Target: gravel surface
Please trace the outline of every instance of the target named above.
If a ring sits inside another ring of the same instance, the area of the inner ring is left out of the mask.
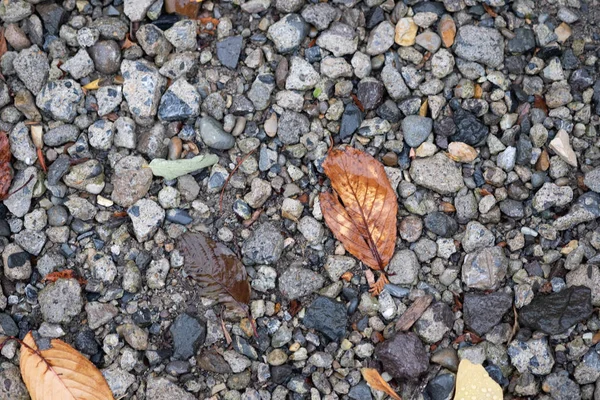
[[[506,399],[600,399],[600,316],[600,60],[599,6],[596,0],[322,0],[222,0],[188,5],[199,10],[197,20],[166,12],[176,2],[164,0],[4,0],[0,5],[0,18],[9,50],[0,57],[0,129],[8,133],[14,177],[9,196],[0,203],[0,334],[24,337],[29,330],[70,343],[102,371],[116,398],[143,400],[191,399],[262,400],[305,399],[383,399],[362,379],[361,367],[377,368],[404,399],[443,400],[452,398],[458,364],[463,358],[482,365],[503,388]],[[347,253],[325,224],[317,196],[331,187],[321,167],[331,145],[350,145],[381,160],[399,201],[397,250],[387,269],[390,282],[378,297],[370,295],[365,265]],[[185,275],[177,238],[187,231],[202,232],[227,245],[244,263],[252,290],[249,310],[256,327],[200,293],[197,284]],[[18,347],[13,343],[1,348],[0,400],[29,400],[18,370]],[[154,159],[180,159],[215,153],[218,164],[169,181],[153,175],[148,165]],[[49,273],[73,269],[73,278],[44,279]],[[469,149],[469,157],[452,149]]]

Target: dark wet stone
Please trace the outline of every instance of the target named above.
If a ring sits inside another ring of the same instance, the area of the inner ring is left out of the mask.
[[[82,353],[90,356],[95,354],[99,352],[99,346],[96,341],[94,331],[89,329],[85,329],[80,331],[76,334],[74,343],[76,349]]]
[[[571,48],[567,48],[563,53],[561,57],[561,63],[563,68],[567,70],[572,70],[580,67],[581,64],[579,58],[576,56]]]
[[[273,383],[281,385],[286,383],[291,377],[294,368],[290,365],[281,365],[279,366],[273,366],[271,369],[271,379]]]
[[[305,49],[305,56],[306,60],[310,63],[319,62],[322,58],[322,54],[321,49],[320,47],[315,45],[315,46]]]
[[[326,297],[318,297],[307,309],[303,322],[306,327],[310,329],[315,329],[323,334],[332,340],[340,340],[346,333],[347,317],[345,305]]]
[[[490,129],[485,125],[473,114],[462,109],[457,101],[452,101],[451,106],[454,111],[454,122],[456,126],[456,132],[450,137],[452,142],[453,141],[463,142],[472,146],[479,146],[483,144],[487,138]]]
[[[68,171],[70,167],[70,160],[68,156],[64,155],[60,155],[50,166],[48,169],[48,173],[47,178],[49,185],[53,186],[57,184]]]
[[[46,3],[37,5],[36,9],[43,22],[45,28],[50,35],[57,35],[60,28],[66,20],[68,16],[66,10],[57,4],[55,3]]]
[[[363,115],[359,108],[353,103],[350,103],[346,105],[342,118],[339,135],[341,140],[347,139],[348,138],[357,131],[361,123],[362,123]]]
[[[516,144],[517,151],[516,158],[516,163],[519,165],[529,165],[531,160],[532,154],[533,146],[527,135],[521,134]]]
[[[380,7],[375,7],[370,10],[366,16],[366,25],[367,29],[371,29],[378,25],[380,23],[385,19],[385,15],[383,9]]]
[[[196,357],[198,367],[204,370],[215,373],[222,374],[229,374],[232,372],[229,365],[221,355],[214,350],[208,349],[203,351],[200,355]]]
[[[185,225],[190,224],[193,220],[193,219],[186,210],[180,209],[172,209],[167,211],[166,216],[167,221],[178,224]]]
[[[595,106],[594,110],[596,115],[600,115],[600,79],[598,80],[597,80],[593,87],[593,102]]]
[[[589,288],[580,286],[574,286],[559,292],[546,295],[538,294],[531,303],[523,307],[519,313],[519,321],[522,326],[541,331],[550,335],[554,335],[565,332],[572,326],[586,319],[592,314],[593,310],[591,303],[591,292]]]
[[[378,345],[375,352],[385,371],[394,377],[399,379],[416,380],[426,371],[429,365],[428,357],[424,347],[420,339],[414,333],[396,333],[393,337]]]
[[[388,99],[379,106],[376,111],[377,115],[381,118],[387,120],[392,123],[395,123],[400,121],[402,114],[400,110],[394,101]]]
[[[588,70],[584,68],[574,70],[569,79],[569,82],[572,88],[577,91],[582,91],[593,85],[594,81],[593,78]]]
[[[244,355],[249,358],[253,360],[258,360],[258,354],[254,348],[249,344],[247,340],[240,336],[236,335],[233,338],[232,343],[234,350],[239,353]]]
[[[440,236],[447,238],[453,236],[457,232],[458,228],[458,223],[450,216],[444,213],[440,212],[434,212],[427,215],[424,219],[424,223],[426,228],[430,231]]]
[[[525,212],[523,203],[519,201],[511,199],[507,199],[499,203],[500,209],[502,213],[512,218],[522,218],[525,216]]]
[[[30,256],[29,253],[25,252],[17,252],[19,253],[14,253],[9,255],[7,260],[8,268],[17,268],[22,266],[30,260]]]
[[[378,107],[382,100],[384,92],[384,85],[379,81],[375,79],[371,78],[367,78],[358,83],[357,90],[357,96],[359,100],[363,106],[365,110],[372,110]]]
[[[10,226],[6,220],[2,219],[0,219],[0,237],[9,237],[11,234]]]
[[[217,42],[216,46],[216,50],[217,56],[221,64],[231,69],[235,69],[237,66],[242,48],[243,44],[243,40],[242,36],[232,36]]]
[[[453,391],[455,383],[455,379],[454,375],[450,374],[442,374],[432,379],[427,385],[425,391],[429,396],[430,400],[445,400],[449,398]]]
[[[413,11],[416,15],[418,13],[429,12],[437,14],[439,18],[446,13],[443,3],[436,2],[422,1],[412,6]]]
[[[465,324],[473,330],[477,335],[482,336],[488,332],[501,321],[502,317],[512,307],[512,295],[502,292],[494,292],[489,294],[477,293],[466,293],[464,297],[463,309]]]
[[[561,57],[562,55],[562,51],[559,45],[557,44],[550,44],[550,45],[540,48],[540,50],[535,55],[545,61],[547,61],[552,58],[557,57]]]
[[[521,54],[531,50],[535,48],[535,35],[532,29],[526,28],[516,28],[514,31],[515,35],[516,36],[508,41],[507,46],[509,52],[515,54]]]
[[[104,74],[115,74],[119,69],[121,61],[121,51],[117,42],[113,40],[104,40],[96,42],[88,51],[88,52],[94,63],[96,70]]]
[[[348,397],[353,400],[372,400],[372,396],[371,391],[369,387],[366,383],[362,382],[357,385],[353,386],[350,390],[348,394]]]
[[[177,317],[169,329],[173,340],[174,348],[174,357],[182,360],[186,360],[193,356],[201,345],[203,344],[206,337],[206,324],[202,321],[184,312]]]
[[[5,336],[18,336],[19,332],[19,328],[13,319],[10,315],[4,313],[0,313],[0,329],[2,330],[1,334]]]

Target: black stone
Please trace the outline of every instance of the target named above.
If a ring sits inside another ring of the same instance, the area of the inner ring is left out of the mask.
[[[450,137],[452,142],[453,141],[463,142],[472,146],[479,146],[485,143],[490,129],[485,125],[473,114],[461,108],[460,104],[456,101],[452,101],[450,104],[454,112],[454,122],[456,126],[456,132]]]
[[[279,385],[286,384],[291,377],[294,368],[290,365],[281,365],[279,366],[273,366],[271,369],[271,378],[272,382]]]
[[[520,54],[515,56],[510,56],[506,57],[504,63],[509,73],[520,74],[524,73],[525,68],[527,64],[526,60]]]
[[[385,371],[386,371],[395,378],[415,381],[426,371],[429,365],[428,356],[422,343],[418,337],[413,333],[396,333],[393,337],[376,346],[375,352]]]
[[[340,129],[339,133],[341,141],[348,138],[356,132],[363,120],[363,115],[359,108],[353,103],[350,103],[346,105],[344,112],[342,116]]]
[[[544,60],[544,61],[548,61],[550,59],[555,57],[559,57],[562,55],[562,51],[558,44],[551,44],[547,46],[540,49],[536,54],[536,56]]]
[[[95,335],[93,331],[89,329],[85,329],[80,331],[76,334],[74,342],[76,349],[82,353],[90,356],[99,353],[99,346],[95,339]]]
[[[570,84],[573,89],[578,91],[582,91],[593,85],[594,81],[588,70],[584,68],[574,70],[569,79]]]
[[[366,16],[366,27],[367,29],[371,29],[378,25],[380,23],[385,19],[385,15],[383,9],[380,7],[375,7],[370,10]]]
[[[441,17],[447,12],[442,2],[424,1],[419,1],[418,3],[412,6],[412,11],[413,9],[414,14],[428,12],[434,13]]]
[[[220,41],[216,43],[216,50],[217,56],[221,64],[231,69],[235,69],[237,66],[242,48],[243,44],[243,40],[242,36],[232,36],[234,37],[229,37]]]
[[[193,220],[193,219],[186,210],[180,209],[172,209],[167,211],[166,215],[166,219],[170,222],[179,224],[184,225],[190,224]]]
[[[516,144],[516,163],[519,165],[525,165],[525,166],[529,165],[532,157],[533,146],[527,135],[521,134]]]
[[[507,199],[500,202],[499,207],[502,213],[512,218],[522,218],[525,216],[525,212],[524,208],[523,203],[512,199]]]
[[[305,56],[306,60],[310,63],[318,62],[322,60],[322,55],[321,48],[318,46],[314,46],[305,50]]]
[[[451,374],[442,374],[432,379],[427,385],[425,391],[431,400],[447,400],[452,393],[454,389],[455,381],[455,377]]]
[[[593,95],[592,99],[595,106],[594,111],[596,115],[600,115],[600,79],[595,82],[595,83],[593,87]]]
[[[526,28],[516,28],[514,31],[515,37],[509,40],[507,44],[507,49],[510,53],[517,54],[521,54],[529,51],[535,49],[535,36],[533,30]]]
[[[23,252],[14,253],[8,256],[7,262],[8,266],[8,268],[17,268],[23,266],[28,260],[29,262],[30,257],[29,253],[23,251]]]
[[[521,308],[519,315],[519,321],[522,326],[541,331],[550,335],[554,335],[562,333],[566,331],[572,326],[588,318],[593,312],[593,308],[591,302],[591,289],[581,286],[574,286],[555,293],[544,295],[538,294],[531,303]]]
[[[561,64],[564,69],[568,70],[572,70],[580,67],[581,64],[579,58],[576,56],[571,48],[567,48],[563,53],[561,57]]]
[[[220,354],[213,350],[205,349],[196,359],[198,367],[204,370],[215,373],[222,374],[228,374],[232,372],[230,366]]]
[[[176,318],[169,330],[173,339],[174,349],[174,357],[182,360],[186,360],[193,356],[201,345],[204,343],[206,336],[206,323],[186,313],[182,313]]]
[[[357,89],[357,96],[362,105],[365,110],[372,110],[378,107],[382,100],[384,92],[384,88],[383,84],[379,81],[375,80],[364,80],[359,83]]]
[[[0,237],[9,237],[11,233],[10,226],[6,220],[2,219],[0,219]]]
[[[457,232],[458,228],[458,224],[453,218],[446,214],[441,212],[432,212],[425,217],[424,222],[426,228],[430,231],[440,236],[447,238],[453,236]]]
[[[331,340],[339,340],[346,334],[346,326],[348,321],[344,304],[338,302],[326,297],[321,296],[314,300],[307,310],[303,322],[306,327],[310,329],[315,329],[325,335]]]
[[[473,330],[478,336],[483,336],[499,323],[504,315],[512,307],[512,295],[502,292],[494,292],[489,294],[477,293],[466,293],[464,296],[463,309],[465,324]]]

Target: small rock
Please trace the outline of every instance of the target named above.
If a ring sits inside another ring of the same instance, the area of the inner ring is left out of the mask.
[[[343,304],[326,297],[317,297],[307,309],[302,323],[309,329],[315,329],[323,334],[332,340],[340,340],[346,334],[347,318],[346,308]]]
[[[319,274],[307,269],[298,267],[292,267],[285,270],[281,275],[279,279],[279,290],[285,297],[291,300],[303,297],[317,291],[323,287],[324,281],[323,277]]]
[[[462,281],[470,288],[484,290],[493,290],[498,288],[501,282],[505,278],[508,267],[508,261],[503,252],[502,248],[496,246],[494,247],[487,247],[479,249],[472,253],[466,255],[462,268]]]
[[[422,343],[418,337],[412,333],[396,333],[394,336],[380,344],[376,348],[376,353],[377,357],[382,364],[385,371],[396,378],[414,381],[418,379],[427,369],[429,365],[428,356]]]
[[[484,335],[501,322],[503,316],[512,307],[512,296],[504,292],[493,292],[489,294],[467,293],[464,295],[463,309],[465,324],[471,328],[474,332],[480,336]]]
[[[458,192],[464,185],[464,183],[460,167],[457,164],[442,153],[438,153],[431,157],[416,159],[411,163],[410,174],[416,184],[432,190],[441,194],[452,194]]]
[[[169,329],[173,340],[174,348],[174,357],[182,360],[186,360],[193,356],[204,342],[206,335],[206,324],[198,319],[186,313],[184,313],[177,316],[177,317]]]
[[[143,242],[150,239],[162,224],[165,217],[165,211],[154,201],[146,199],[139,200],[127,210],[127,212],[132,221],[134,232],[138,241]]]
[[[242,248],[242,254],[244,255],[244,259],[253,264],[275,264],[279,259],[283,251],[284,243],[284,239],[278,229],[270,223],[264,223],[259,226],[245,242]]]
[[[198,119],[196,123],[196,127],[200,137],[197,136],[197,140],[201,140],[209,147],[220,150],[226,150],[232,148],[235,143],[235,138],[230,134],[224,131],[220,123],[211,117],[204,117]]]
[[[81,294],[81,287],[78,281],[74,279],[59,279],[55,282],[50,283],[38,293],[38,299],[40,306],[40,310],[45,321],[51,323],[66,323],[70,322],[72,318],[80,314],[83,306],[83,300]]]

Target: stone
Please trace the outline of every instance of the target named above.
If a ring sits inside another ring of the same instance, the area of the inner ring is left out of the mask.
[[[19,280],[27,280],[31,276],[32,270],[31,262],[30,260],[31,256],[16,243],[9,243],[4,249],[2,253],[2,257],[4,268],[4,275],[12,281]]]
[[[464,110],[458,105],[451,103],[451,106],[454,111],[454,121],[456,128],[456,133],[450,136],[451,141],[462,142],[475,147],[480,146],[486,141],[489,133],[489,128],[485,125],[473,114]]]
[[[87,76],[94,72],[94,63],[85,49],[80,49],[76,54],[60,66],[61,70],[69,73],[73,79],[78,80]]]
[[[121,63],[121,51],[117,42],[113,40],[102,40],[97,42],[87,50],[94,63],[95,69],[102,74],[113,74],[118,71]]]
[[[73,166],[63,180],[66,185],[73,188],[86,191],[92,194],[100,194],[105,185],[105,177],[102,164],[97,160],[93,159],[77,165]]]
[[[470,253],[465,257],[462,269],[462,281],[470,288],[484,290],[494,290],[498,288],[501,282],[505,278],[508,268],[508,261],[503,252],[502,248],[495,246],[482,248]]]
[[[395,378],[413,381],[416,381],[422,374],[426,372],[429,365],[428,357],[424,347],[418,336],[412,333],[397,333],[382,343],[377,345],[375,352],[385,371]]]
[[[395,27],[395,34],[394,39],[395,43],[401,46],[412,46],[415,42],[416,35],[418,30],[418,26],[414,22],[413,18],[407,18],[409,17],[399,19]]]
[[[483,225],[476,221],[470,221],[467,225],[463,239],[462,246],[465,252],[470,253],[478,249],[486,247],[492,247],[495,243],[495,239],[494,234],[490,231]]]
[[[165,31],[164,36],[179,52],[189,51],[193,51],[197,49],[197,38],[196,38],[198,26],[197,22],[192,19],[184,19],[177,22],[171,27]]]
[[[451,330],[454,320],[454,315],[449,306],[442,302],[436,302],[429,307],[416,322],[414,326],[415,330],[418,336],[427,343],[436,343],[441,341],[445,334]]]
[[[179,314],[169,329],[173,340],[174,350],[174,358],[182,360],[186,360],[195,355],[199,348],[204,343],[206,336],[206,323],[186,313]]]
[[[535,194],[532,201],[532,206],[536,211],[541,212],[549,209],[553,207],[562,207],[570,203],[573,199],[573,190],[568,186],[558,186],[555,184],[547,181]]]
[[[600,168],[597,168],[592,170],[585,173],[584,180],[584,184],[591,190],[595,192],[600,193]]]
[[[600,194],[592,192],[587,192],[579,197],[571,207],[567,214],[556,219],[553,224],[554,228],[558,230],[567,230],[580,223],[591,221],[599,217],[600,217]]]
[[[319,75],[315,70],[312,65],[302,58],[294,56],[290,61],[290,67],[288,75],[285,82],[285,86],[287,90],[308,90],[315,87],[319,80]]]
[[[593,311],[591,300],[591,292],[589,288],[578,286],[572,286],[559,292],[546,295],[539,295],[535,297],[531,303],[520,309],[519,316],[519,321],[521,325],[532,329],[539,330],[550,335],[556,335],[565,332],[572,326],[588,318]]]
[[[464,187],[464,182],[462,177],[461,168],[457,164],[442,153],[438,153],[433,156],[425,158],[416,159],[411,163],[410,174],[416,184],[432,190],[441,194],[452,194],[457,192]]]
[[[132,221],[134,232],[138,241],[143,242],[150,239],[162,224],[165,217],[165,211],[157,203],[152,200],[146,199],[141,199],[128,208],[127,212]]]
[[[355,259],[351,257],[346,256],[334,255],[329,255],[325,264],[324,267],[331,281],[335,282],[339,280],[344,273],[351,270],[355,268],[357,263]]]
[[[294,144],[299,142],[301,136],[309,132],[310,130],[310,126],[309,119],[303,114],[290,111],[284,111],[279,120],[277,134],[281,141],[285,144]]]
[[[545,376],[542,386],[543,390],[551,395],[553,399],[562,400],[574,400],[582,398],[580,386],[569,378],[569,373],[563,369]],[[531,394],[533,395],[537,394],[537,387],[536,392]]]
[[[182,78],[175,81],[165,92],[161,97],[158,109],[158,116],[161,120],[170,121],[186,120],[198,116],[200,107],[201,98],[195,87],[188,83],[185,79]]]
[[[95,302],[90,302],[85,305],[85,310],[87,315],[87,319],[89,327],[94,330],[100,327],[113,320],[114,317],[118,315],[119,311],[116,307],[110,304]]]
[[[471,330],[481,337],[490,331],[500,323],[505,313],[511,309],[512,305],[512,296],[508,293],[499,291],[487,294],[479,293],[465,293],[463,304],[463,311],[465,323]]]
[[[242,50],[243,44],[243,40],[242,36],[232,36],[234,37],[229,37],[217,42],[216,47],[216,53],[218,58],[222,65],[231,69],[236,69],[238,64],[239,58]]]
[[[153,4],[154,0],[124,0],[124,12],[127,17],[133,22],[142,21],[145,17],[147,12],[152,4]]]
[[[417,115],[409,115],[402,120],[402,129],[405,142],[409,147],[416,148],[422,144],[430,135],[433,127],[433,122],[431,118],[424,117]]]
[[[4,206],[17,218],[22,218],[28,212],[30,207],[34,189],[37,182],[37,176],[38,172],[36,167],[32,166],[17,172],[7,193],[13,193],[3,201]]]
[[[291,53],[297,49],[309,32],[308,26],[300,15],[292,13],[293,14],[288,14],[269,27],[267,34],[269,38],[274,42],[276,50],[280,53]]]
[[[47,56],[36,44],[27,49],[20,51],[13,61],[13,66],[18,77],[25,85],[25,87],[35,95],[38,95],[46,83],[49,75],[49,62]]]
[[[105,86],[101,87],[97,90],[96,95],[98,103],[98,115],[103,116],[107,115],[116,110],[120,105],[123,99],[122,94],[122,90],[121,86]]]
[[[317,3],[315,4],[309,4],[303,9],[301,14],[305,21],[315,27],[321,31],[327,29],[331,23],[335,19],[339,12],[340,11],[328,3]]]
[[[319,290],[324,286],[324,278],[319,274],[307,269],[298,267],[290,267],[283,272],[279,278],[279,289],[283,296],[291,300],[301,298]]]
[[[366,47],[366,53],[372,56],[382,54],[389,50],[394,43],[394,39],[395,29],[393,25],[387,21],[383,21],[373,29],[370,32]]]
[[[81,294],[81,287],[79,283],[76,279],[59,279],[55,282],[50,283],[39,292],[38,299],[40,306],[40,311],[44,319],[44,321],[57,324],[70,322],[72,318],[79,315],[83,306],[83,300]]]
[[[43,140],[45,145],[53,147],[58,146],[65,144],[69,142],[75,142],[79,136],[80,132],[78,127],[74,125],[68,124],[64,124],[56,127],[47,131],[43,136]]]
[[[500,32],[495,29],[471,25],[464,25],[459,28],[456,39],[455,53],[460,57],[466,60],[481,63],[494,68],[499,66],[504,60],[504,40]]]
[[[163,91],[165,90],[167,81],[158,71],[154,65],[147,61],[143,60],[132,61],[130,60],[123,60],[120,69],[121,74],[124,80],[123,87],[123,94],[128,103],[131,112],[136,119],[145,120],[153,117],[156,115]]]
[[[510,356],[512,365],[521,373],[529,372],[535,375],[546,375],[550,373],[554,364],[554,359],[551,348],[548,343],[547,338],[540,338],[538,339],[531,339],[527,341],[517,340],[512,341],[508,347],[508,355]]]
[[[356,52],[358,45],[358,36],[355,30],[348,25],[340,22],[334,22],[330,27],[330,28],[322,32],[317,39],[317,45],[333,53],[335,57],[340,57],[346,55],[353,54]]]
[[[194,400],[196,396],[180,388],[175,384],[165,378],[157,377],[154,375],[150,375],[147,380],[146,392],[145,394],[147,399],[160,400],[170,400],[174,399],[183,400]]]
[[[550,142],[549,147],[565,161],[565,162],[574,167],[577,167],[577,157],[569,141],[569,135],[564,129],[560,129],[553,140]]]
[[[209,147],[220,150],[226,150],[232,148],[235,143],[235,139],[231,134],[224,131],[222,125],[212,117],[204,117],[198,119],[196,123],[197,132],[197,140],[201,140]]]
[[[77,114],[77,108],[84,97],[80,84],[73,80],[66,79],[52,81],[43,86],[36,97],[36,105],[43,113],[47,113],[54,119],[65,122],[72,122],[75,118]]]
[[[345,306],[341,303],[326,297],[317,297],[307,309],[302,323],[309,329],[314,329],[322,333],[331,340],[336,341],[341,340],[346,333],[346,327],[348,322],[346,310]]]
[[[393,65],[386,64],[383,69],[381,73],[381,79],[385,86],[388,93],[393,100],[402,100],[410,96],[410,91],[400,73]]]
[[[0,387],[0,400],[29,400],[30,398],[26,387],[23,381],[18,367],[4,361],[0,367],[0,379],[3,383]]]
[[[88,128],[88,139],[90,146],[96,149],[101,150],[109,150],[112,146],[113,139],[114,135],[114,128],[113,123],[107,120],[100,119],[102,120],[98,120]]]
[[[507,49],[509,53],[516,54],[520,54],[525,53],[535,48],[535,36],[533,30],[526,28],[521,27],[514,30],[515,37],[507,41]]]
[[[451,217],[441,212],[434,212],[428,214],[424,219],[424,223],[426,228],[430,231],[434,233],[439,236],[448,238],[453,236],[458,230],[458,225],[456,221]]]
[[[245,262],[247,261],[252,264],[274,264],[278,261],[282,254],[284,245],[284,238],[276,227],[270,223],[263,223],[257,227],[257,228],[245,242],[242,248],[242,252]]]
[[[10,151],[15,158],[23,162],[27,165],[33,165],[37,160],[37,151],[31,139],[31,135],[27,127],[24,122],[20,122],[14,126],[8,137],[10,146]]]
[[[339,135],[342,140],[348,138],[357,131],[361,124],[362,123],[363,115],[359,108],[352,102],[345,106],[344,113],[343,111]]]

